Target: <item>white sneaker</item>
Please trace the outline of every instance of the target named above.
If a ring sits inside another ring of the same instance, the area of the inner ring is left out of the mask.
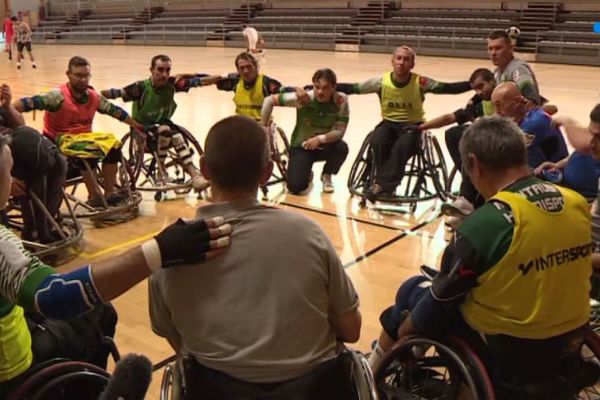
[[[206,189],[210,186],[210,183],[201,175],[197,175],[192,178],[192,186],[196,192],[200,192]]]
[[[465,217],[471,214],[474,210],[474,206],[464,197],[460,196],[452,202],[442,204],[441,209],[442,213],[448,216],[457,217]]]
[[[321,179],[323,187],[323,192],[328,193],[333,193],[334,191],[334,186],[332,180],[332,175],[323,173],[321,176]]]

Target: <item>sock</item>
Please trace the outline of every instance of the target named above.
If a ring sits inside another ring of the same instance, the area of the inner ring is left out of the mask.
[[[368,362],[371,367],[371,368],[374,372],[379,366],[382,360],[385,353],[385,351],[380,347],[379,342],[377,342],[374,347],[368,358]]]

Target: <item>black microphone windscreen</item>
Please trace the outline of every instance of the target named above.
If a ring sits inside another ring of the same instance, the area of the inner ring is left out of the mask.
[[[132,354],[128,354],[118,361],[113,374],[103,393],[98,400],[143,400],[149,387],[152,376],[152,364],[149,359],[142,355]]]

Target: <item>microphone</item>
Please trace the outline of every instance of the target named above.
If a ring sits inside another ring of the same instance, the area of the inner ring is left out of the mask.
[[[99,400],[142,400],[144,399],[152,378],[152,364],[148,358],[142,355],[132,354],[128,354],[116,363],[114,372],[103,393],[100,395]]]

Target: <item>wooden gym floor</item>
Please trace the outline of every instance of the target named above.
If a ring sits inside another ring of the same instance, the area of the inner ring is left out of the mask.
[[[366,352],[379,331],[378,317],[381,310],[391,304],[398,286],[408,277],[416,273],[421,264],[436,265],[445,245],[443,221],[438,217],[440,201],[421,203],[413,215],[383,212],[360,208],[357,199],[350,197],[346,187],[347,176],[364,137],[381,120],[377,95],[350,97],[351,118],[345,137],[351,152],[335,182],[335,194],[322,194],[317,171],[314,186],[310,194],[304,197],[287,194],[280,184],[270,188],[269,201],[288,210],[301,213],[317,221],[330,237],[359,293],[363,318],[363,330],[357,348]],[[124,86],[134,81],[147,78],[150,58],[163,52],[173,58],[173,73],[200,72],[215,74],[234,72],[234,57],[242,49],[189,47],[34,45],[38,68],[34,70],[28,61],[24,61],[21,70],[16,70],[16,62],[9,63],[3,53],[0,62],[0,83],[10,83],[15,98],[42,92],[65,82],[65,72],[69,58],[75,55],[86,57],[92,64],[92,85],[98,89]],[[145,240],[178,217],[192,217],[200,202],[192,196],[156,203],[151,194],[145,193],[138,219],[120,225],[98,229],[85,222],[84,251],[78,257],[61,268],[69,268],[111,257]],[[312,74],[317,68],[330,67],[337,73],[339,82],[355,82],[379,75],[390,69],[390,55],[380,54],[278,50],[268,50],[261,71],[287,85],[301,86],[310,82]],[[599,102],[600,68],[543,64],[533,64],[543,95],[559,106],[560,112],[587,124],[589,111]],[[152,333],[147,312],[147,284],[143,282],[113,302],[120,313],[116,339],[121,353],[135,352],[145,354],[156,364],[173,354],[167,342]],[[204,87],[177,95],[178,108],[172,120],[193,132],[201,143],[212,123],[233,113],[232,93],[218,91],[213,87]],[[424,57],[417,57],[415,72],[443,81],[466,80],[475,68],[491,66],[487,60]],[[428,95],[425,108],[429,118],[452,111],[464,105],[472,93],[460,95]],[[100,132],[112,132],[120,136],[128,130],[126,126],[106,116],[96,115],[94,130]],[[294,109],[277,108],[274,114],[276,122],[289,134],[295,125]],[[148,399],[157,399],[162,370],[155,372]],[[41,129],[42,113],[25,115],[28,125]],[[443,147],[443,129],[435,132]]]

